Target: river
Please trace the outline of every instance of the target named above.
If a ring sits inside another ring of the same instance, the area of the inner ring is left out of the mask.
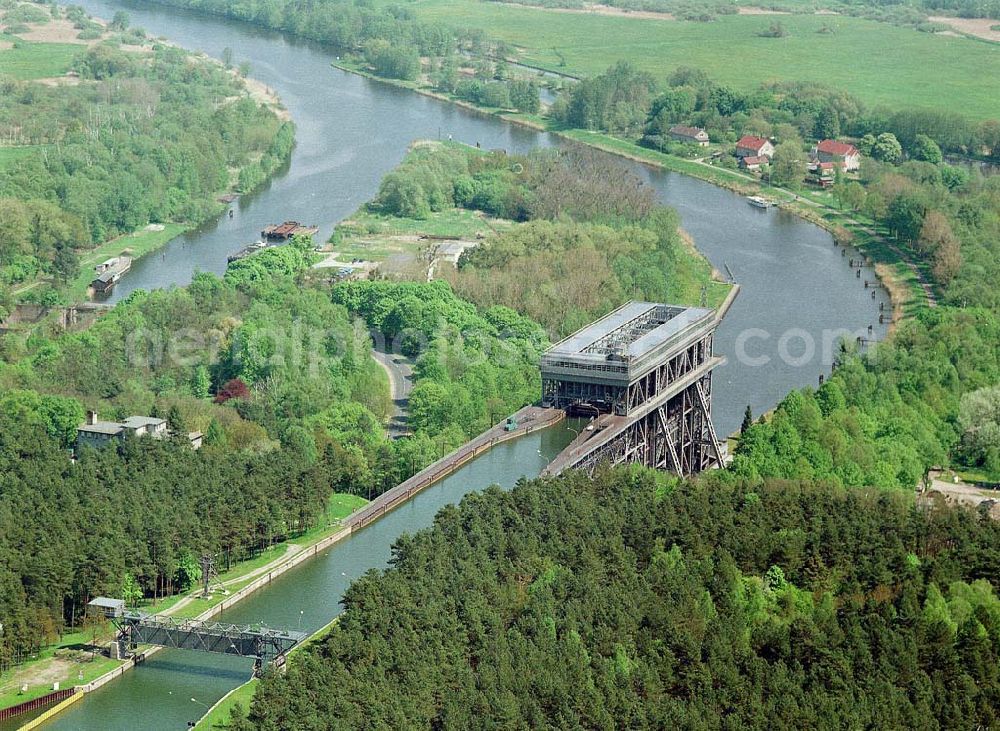
[[[445,137],[518,152],[559,143],[554,137],[331,68],[332,50],[237,22],[158,6],[84,0],[80,3],[92,15],[108,18],[125,8],[134,24],[189,49],[220,57],[224,48],[232,48],[234,63],[249,61],[252,75],[276,91],[297,125],[297,143],[289,165],[264,188],[234,205],[234,213],[179,237],[137,263],[113,293],[113,302],[136,290],[187,284],[195,271],[224,272],[227,255],[256,239],[264,224],[290,219],[320,226],[320,241],[329,236],[335,224],[373,196],[381,178],[399,162],[413,139]],[[878,322],[878,304],[889,301],[880,289],[874,301],[825,231],[779,210],[756,210],[739,196],[701,181],[628,163],[654,187],[661,202],[675,207],[699,248],[719,270],[731,269],[744,289],[717,333],[715,349],[730,361],[716,372],[713,411],[721,435],[737,429],[747,403],[758,413],[772,407],[788,390],[815,383],[831,366],[821,356],[824,333],[841,328],[856,330],[872,323],[876,338],[885,334]],[[225,614],[225,621],[266,621],[273,625],[315,631],[338,612],[338,601],[349,581],[369,569],[384,566],[392,542],[403,532],[427,527],[438,508],[492,482],[510,486],[521,476],[534,476],[572,435],[563,427],[502,445],[396,511],[296,569]],[[69,729],[180,729],[250,673],[248,663],[231,658],[173,651],[159,653],[142,666],[87,697],[46,728]],[[817,355],[804,358],[810,340]]]

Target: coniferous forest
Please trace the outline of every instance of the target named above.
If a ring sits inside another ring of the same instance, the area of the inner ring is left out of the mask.
[[[520,483],[511,493],[492,488],[440,512],[433,527],[397,541],[390,570],[357,580],[344,597],[345,613],[329,635],[292,662],[287,674],[266,677],[241,728],[280,729],[386,728],[405,729],[546,728],[861,728],[974,729],[994,724],[1000,703],[1000,603],[987,579],[1000,569],[1000,526],[969,512],[918,506],[901,494],[775,480],[753,487],[707,479],[690,484],[641,470],[616,470],[589,478],[581,473]]]

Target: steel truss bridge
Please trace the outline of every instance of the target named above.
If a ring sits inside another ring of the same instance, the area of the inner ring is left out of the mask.
[[[141,645],[153,645],[171,648],[233,655],[253,659],[255,675],[267,664],[282,666],[288,652],[307,637],[307,633],[269,628],[263,625],[244,625],[181,619],[126,610],[123,601],[99,597],[89,604],[100,608],[118,631],[116,644],[119,658],[134,652]]]
[[[563,452],[556,457],[543,474],[556,474],[570,467],[592,471],[599,464],[637,463],[686,476],[725,464],[726,456],[711,420],[712,370],[725,361],[713,354],[714,331],[738,290],[735,286],[728,300],[717,312],[703,308],[689,308],[632,301],[553,346],[542,358],[543,406],[592,415],[592,421]]]

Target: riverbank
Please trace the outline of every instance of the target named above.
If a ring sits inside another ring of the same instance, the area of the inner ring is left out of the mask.
[[[552,426],[559,422],[564,415],[530,406],[515,413],[517,428],[507,432],[504,421],[434,463],[412,477],[354,511],[339,524],[307,549],[287,554],[276,562],[269,564],[265,574],[259,575],[228,596],[217,596],[207,601],[212,604],[204,609],[200,599],[162,609],[158,613],[205,621],[227,610],[269,584],[283,574],[361,529],[380,519],[426,488],[442,480],[464,465],[500,444]],[[162,647],[152,647],[141,651],[112,670],[79,688],[81,693],[89,693],[107,684],[159,652]]]
[[[230,134],[244,134],[253,127],[255,136],[247,147],[228,151],[215,161],[220,174],[209,181],[190,179],[184,187],[165,174],[159,177],[154,172],[144,191],[129,191],[118,219],[94,213],[115,204],[99,201],[108,194],[97,180],[88,199],[71,186],[62,197],[72,201],[69,210],[57,203],[79,228],[92,227],[88,234],[73,233],[74,262],[54,259],[41,246],[38,251],[20,250],[24,263],[5,264],[5,281],[15,282],[9,291],[17,301],[75,303],[87,300],[97,263],[125,253],[135,261],[163,247],[167,242],[223,214],[237,194],[247,194],[272,177],[287,162],[295,136],[290,114],[273,90],[256,79],[241,76],[238,71],[205,54],[186,51],[168,41],[151,38],[139,30],[126,36],[98,16],[86,20],[96,37],[86,41],[77,37],[77,28],[54,7],[54,18],[25,25],[24,29],[9,36],[33,51],[18,62],[24,82],[45,98],[37,106],[52,109],[55,128],[46,131],[41,143],[29,144],[30,138],[11,137],[0,150],[0,155],[7,163],[60,148],[52,140],[75,124],[82,124],[92,100],[83,93],[101,81],[77,70],[89,57],[82,55],[100,41],[135,67],[131,72],[123,65],[115,74],[119,82],[138,79],[155,89],[150,100],[183,84],[163,71],[142,75],[155,58],[162,67],[175,63],[198,68],[200,76],[216,80],[213,94],[222,89],[227,96],[205,100],[200,80],[188,82],[192,113],[212,114],[208,123],[201,116],[198,130],[231,125]],[[144,125],[136,125],[131,132],[153,146],[160,144],[168,148],[174,105],[151,104],[143,111]],[[96,163],[87,167],[105,167],[113,186],[135,179],[129,162],[116,160],[114,164]],[[109,116],[126,115],[135,103],[127,94],[110,102]],[[45,195],[16,187],[10,194],[27,207]],[[61,189],[67,185],[55,172],[43,182],[48,188]],[[165,60],[167,47],[178,48],[183,60]],[[251,115],[245,107],[231,106],[250,98],[258,107]],[[65,238],[66,232],[59,230],[42,234],[40,240]],[[135,226],[135,221],[152,222],[108,239],[109,233]],[[33,114],[29,105],[12,113],[14,120]],[[12,45],[0,49],[0,66],[14,49]],[[162,160],[161,165],[173,171],[179,164]],[[62,163],[48,161],[56,171]],[[161,193],[154,201],[151,190]],[[238,123],[225,119],[236,115]],[[20,221],[16,208],[13,222]],[[167,157],[176,150],[165,149]]]
[[[743,173],[715,166],[702,161],[683,158],[659,152],[605,133],[582,130],[567,130],[555,128],[542,116],[521,114],[502,109],[486,108],[428,88],[417,83],[380,77],[363,68],[360,63],[339,58],[330,65],[343,71],[385,84],[406,89],[436,100],[453,104],[464,109],[600,150],[659,170],[679,173],[717,186],[745,197],[763,195],[774,201],[784,210],[831,233],[839,244],[847,244],[871,259],[876,268],[875,275],[889,294],[893,319],[890,324],[891,331],[901,318],[912,316],[922,309],[936,306],[936,299],[927,277],[918,265],[905,255],[903,251],[875,231],[873,222],[861,221],[808,195],[769,185]]]
[[[330,498],[322,524],[290,540],[270,547],[254,558],[236,563],[230,570],[221,573],[215,586],[222,586],[227,593],[214,593],[210,599],[202,599],[198,590],[176,595],[139,608],[146,611],[183,618],[198,619],[212,616],[231,604],[231,599],[245,589],[256,579],[265,574],[276,576],[297,556],[311,554],[322,549],[318,547],[325,539],[341,530],[346,519],[366,505],[368,501],[358,496],[334,493]],[[92,691],[125,671],[129,661],[118,661],[102,656],[87,662],[56,662],[58,653],[94,645],[93,633],[82,630],[66,634],[60,643],[43,649],[40,659],[21,667],[13,681],[7,680],[13,690],[0,696],[0,710],[51,692],[53,682],[65,686],[74,684],[84,692]],[[21,685],[28,685],[30,690],[22,695],[19,690]],[[75,650],[78,654],[94,656],[88,650]],[[145,656],[152,654],[151,650],[141,653]],[[106,633],[99,641],[109,639]]]

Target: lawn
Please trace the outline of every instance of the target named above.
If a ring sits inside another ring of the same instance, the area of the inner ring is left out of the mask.
[[[28,156],[44,147],[40,145],[23,145],[25,146],[4,147],[0,147],[0,171],[8,165]]]
[[[356,258],[371,261],[382,261],[401,254],[415,256],[428,246],[429,241],[419,239],[419,235],[444,236],[474,240],[491,232],[509,228],[513,223],[507,220],[487,218],[479,212],[456,208],[431,213],[428,219],[414,219],[384,215],[371,212],[364,207],[337,226],[331,239],[332,246],[339,254],[339,261],[349,261]]]
[[[17,46],[0,50],[0,77],[6,76],[18,80],[26,80],[61,76],[67,72],[75,56],[86,48],[76,44],[41,43],[16,40]],[[8,37],[0,36],[2,40],[13,40]]]
[[[663,79],[675,66],[684,65],[700,67],[714,80],[746,89],[768,80],[803,80],[820,82],[849,91],[870,104],[885,104],[891,107],[927,107],[959,112],[976,119],[997,117],[1000,94],[1000,55],[994,45],[965,38],[921,33],[913,29],[844,16],[812,15],[763,16],[731,15],[706,23],[554,12],[499,3],[450,0],[416,0],[406,6],[423,19],[443,22],[456,27],[476,27],[520,47],[522,61],[542,68],[582,76],[597,74],[623,58]],[[757,34],[778,19],[789,33],[783,38],[763,38]],[[835,29],[833,33],[819,33],[824,26]]]
[[[231,708],[239,703],[245,712],[248,708],[259,683],[259,678],[255,678],[236,688],[224,697],[207,712],[197,723],[194,729],[211,729],[228,728]]]
[[[81,272],[69,286],[68,295],[73,301],[85,298],[86,292],[95,275],[94,268],[100,262],[128,251],[133,258],[138,258],[160,247],[186,230],[188,226],[168,222],[161,231],[143,230],[122,236],[104,243],[80,257]]]
[[[44,695],[52,691],[52,682],[59,681],[65,687],[88,682],[120,665],[122,661],[112,660],[101,655],[94,655],[82,649],[91,643],[92,633],[86,630],[64,634],[58,643],[43,648],[35,659],[0,674],[0,708],[6,708]],[[28,689],[25,693],[19,692],[22,685],[27,685]]]

